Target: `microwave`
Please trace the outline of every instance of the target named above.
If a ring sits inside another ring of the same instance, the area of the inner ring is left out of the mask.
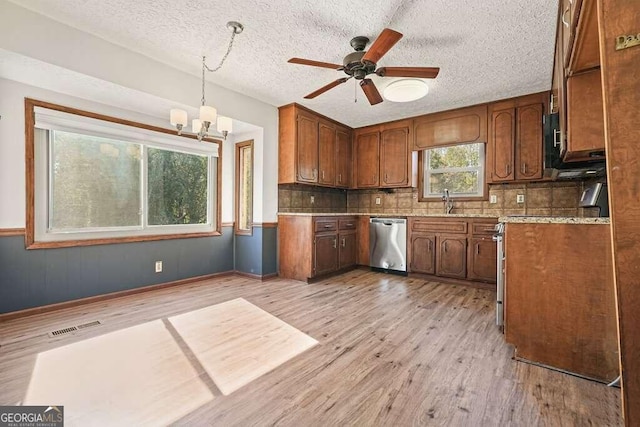
[[[544,116],[544,175],[554,180],[564,180],[594,178],[602,177],[606,175],[606,163],[600,158],[591,161],[565,162],[562,158],[562,142],[557,140],[560,136],[559,113],[555,113]]]

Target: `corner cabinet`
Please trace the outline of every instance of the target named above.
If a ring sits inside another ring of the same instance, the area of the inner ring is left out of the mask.
[[[487,149],[487,175],[489,183],[495,183],[513,181],[540,180],[543,175],[543,148],[544,144],[543,119],[548,93],[536,94],[494,103],[489,106],[489,137]]]
[[[279,277],[305,281],[356,266],[357,250],[357,234],[358,222],[356,217],[349,216],[280,215],[278,220],[279,262]]]
[[[398,188],[415,186],[417,169],[417,156],[414,156],[410,149],[411,133],[411,120],[387,123],[387,124],[356,129],[354,133],[354,154],[355,188]]]
[[[492,284],[496,282],[496,269],[497,253],[496,244],[492,239],[496,220],[489,218],[416,217],[411,217],[409,221],[408,255],[409,265],[409,272],[448,278],[483,282]]]
[[[352,152],[351,129],[336,122],[332,121],[296,104],[291,104],[279,108],[279,166],[278,175],[280,184],[302,183],[328,187],[347,188],[351,186],[351,170]]]

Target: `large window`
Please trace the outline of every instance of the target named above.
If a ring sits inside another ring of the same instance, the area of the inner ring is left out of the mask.
[[[236,234],[252,234],[253,206],[253,140],[236,144],[236,161],[235,165],[236,175],[235,186],[236,190],[235,199],[236,197],[235,212],[235,230]]]
[[[27,242],[29,247],[51,247],[209,235],[218,233],[218,144],[165,134],[147,126],[138,130],[132,122],[118,123],[116,119],[93,115],[89,117],[64,111],[36,106],[38,101],[34,101],[34,122],[28,124],[28,156],[32,149],[33,161],[27,172],[33,174],[32,187],[27,189],[29,201],[33,200],[33,207],[28,202],[28,216],[34,219],[27,228]],[[29,138],[33,140],[29,149]]]
[[[434,148],[423,151],[422,166],[422,199],[428,199],[441,198],[447,189],[451,197],[464,198],[479,198],[484,196],[484,169],[485,165],[484,156],[484,143],[476,143]]]

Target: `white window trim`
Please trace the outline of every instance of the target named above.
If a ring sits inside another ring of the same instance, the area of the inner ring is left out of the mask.
[[[457,167],[433,169],[429,168],[431,149],[423,150],[423,198],[434,198],[441,197],[443,193],[435,193],[431,191],[430,175],[435,173],[478,172],[478,192],[456,193],[450,192],[450,198],[482,198],[484,195],[485,175],[486,161],[485,163],[486,147],[484,143],[474,143],[468,145],[479,144],[481,148],[479,160],[479,166],[475,167]],[[435,149],[444,147],[434,147]],[[459,144],[463,146],[468,144]]]
[[[219,148],[217,143],[193,141],[184,138],[143,129],[72,114],[36,107],[35,112],[36,124],[34,132],[34,241],[39,242],[52,242],[82,240],[105,239],[200,233],[210,233],[217,230],[217,186],[219,162],[217,158]],[[50,164],[49,139],[50,129],[109,138],[142,145],[141,174],[141,225],[130,227],[98,228],[75,230],[53,230],[49,229],[50,207],[48,202],[50,198]],[[147,197],[147,151],[149,147],[206,156],[208,160],[207,190],[209,203],[207,207],[207,223],[201,224],[149,225],[147,217],[148,202]]]

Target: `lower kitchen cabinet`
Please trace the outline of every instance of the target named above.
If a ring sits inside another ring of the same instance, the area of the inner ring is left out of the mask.
[[[467,237],[441,235],[437,237],[438,249],[436,257],[436,274],[445,277],[459,278],[463,279],[466,278],[466,259]]]
[[[497,255],[497,246],[490,235],[485,237],[471,237],[468,251],[468,257],[469,263],[468,278],[491,282],[495,282],[497,273],[496,259]]]
[[[357,250],[357,218],[352,216],[316,216],[310,215],[281,215],[278,220],[279,276],[285,278],[304,281],[351,267],[356,264]]]
[[[356,232],[353,232],[343,232],[339,233],[338,254],[339,261],[338,262],[338,268],[341,269],[356,265],[356,249],[357,245]]]
[[[505,236],[505,340],[515,346],[515,357],[607,383],[614,380],[620,373],[618,349],[615,292],[609,224],[506,223]]]
[[[496,220],[489,218],[432,217],[414,217],[409,220],[408,254],[409,264],[409,272],[449,278],[490,283],[496,283],[497,247],[492,237]]]
[[[313,255],[313,263],[314,275],[322,275],[337,270],[338,266],[338,259],[337,238],[337,234],[331,234],[327,235],[316,235],[314,239]]]
[[[436,274],[435,263],[435,235],[427,235],[419,233],[413,233],[409,241],[410,243],[410,261],[409,265],[412,272],[428,274]]]

